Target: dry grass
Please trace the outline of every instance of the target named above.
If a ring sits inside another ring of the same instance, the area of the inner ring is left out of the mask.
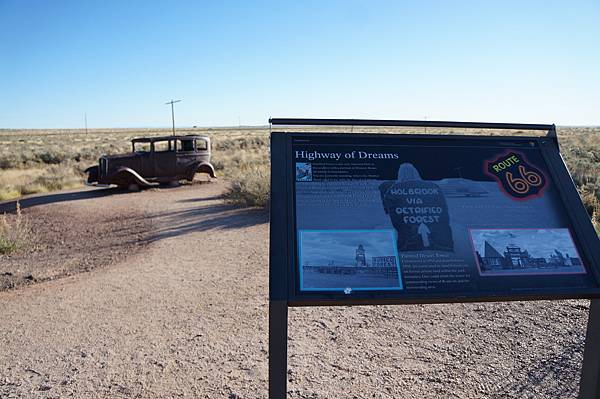
[[[236,204],[253,207],[268,207],[270,196],[270,171],[268,165],[264,164],[259,164],[248,167],[238,175],[232,176],[231,181],[231,186],[225,194],[226,199],[230,202]]]
[[[19,202],[17,202],[16,209],[16,213],[13,215],[0,215],[0,254],[9,254],[17,250],[26,244],[29,240],[31,231],[28,223],[21,210]]]
[[[91,129],[87,135],[82,129],[76,130],[0,130],[0,200],[38,192],[52,191],[82,185],[84,180],[83,170],[96,163],[99,155],[130,152],[130,139],[134,137],[147,136],[170,135],[169,129]],[[232,187],[227,195],[230,201],[244,205],[265,206],[268,202],[269,168],[269,131],[265,128],[228,129],[224,128],[178,129],[178,134],[198,134],[210,136],[213,142],[213,162],[219,176],[232,180]],[[563,155],[590,216],[600,233],[600,127],[563,127],[558,130]],[[425,133],[425,129],[405,128],[353,128],[353,132]],[[427,133],[470,134],[475,132],[456,129],[427,129]],[[506,133],[501,131],[486,130],[479,133],[496,135]],[[510,134],[525,135],[533,132],[517,131]],[[329,131],[341,131],[336,127],[325,129]]]
[[[50,164],[50,165],[19,169],[0,170],[0,201],[10,199],[17,198],[23,195],[39,193],[77,187],[81,186],[84,178],[83,174],[71,166]]]

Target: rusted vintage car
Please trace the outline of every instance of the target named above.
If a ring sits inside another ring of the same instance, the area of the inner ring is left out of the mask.
[[[160,184],[176,182],[180,180],[192,181],[196,173],[206,173],[213,179],[215,175],[214,168],[210,162],[211,152],[210,138],[196,135],[186,135],[182,136],[173,136],[138,138],[132,140],[132,153],[120,155],[104,155],[100,157],[98,165],[90,167],[85,171],[88,175],[87,184],[92,185],[114,185],[131,189],[156,186]]]

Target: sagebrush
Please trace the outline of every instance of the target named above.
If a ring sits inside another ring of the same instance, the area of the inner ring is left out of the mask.
[[[244,206],[257,207],[267,207],[269,203],[270,190],[269,171],[268,165],[254,165],[244,169],[245,173],[234,176],[232,176],[230,186],[225,194],[225,198],[230,202]]]
[[[22,212],[19,202],[16,202],[16,214],[5,215],[0,215],[0,254],[9,254],[19,249],[27,244],[30,238],[30,231],[29,224]]]

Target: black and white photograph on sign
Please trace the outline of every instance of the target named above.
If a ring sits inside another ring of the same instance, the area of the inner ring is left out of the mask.
[[[400,267],[398,254],[396,248],[395,231],[389,230],[303,230],[299,231],[300,284],[302,290],[309,291],[342,291],[349,294],[353,290],[399,290],[403,289],[400,274]]]
[[[312,181],[312,167],[311,163],[296,162],[296,181],[300,182],[307,181],[309,182]]]
[[[472,229],[470,232],[481,276],[497,276],[532,274],[584,274],[585,270],[568,229]]]

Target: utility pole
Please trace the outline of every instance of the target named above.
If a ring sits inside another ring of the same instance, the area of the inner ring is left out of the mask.
[[[172,134],[174,137],[175,133],[175,129],[174,114],[174,103],[177,103],[183,101],[181,100],[172,100],[169,102],[165,103],[165,105],[171,105],[172,113]]]
[[[88,133],[87,118],[87,113],[84,113],[85,129],[86,136]]]

